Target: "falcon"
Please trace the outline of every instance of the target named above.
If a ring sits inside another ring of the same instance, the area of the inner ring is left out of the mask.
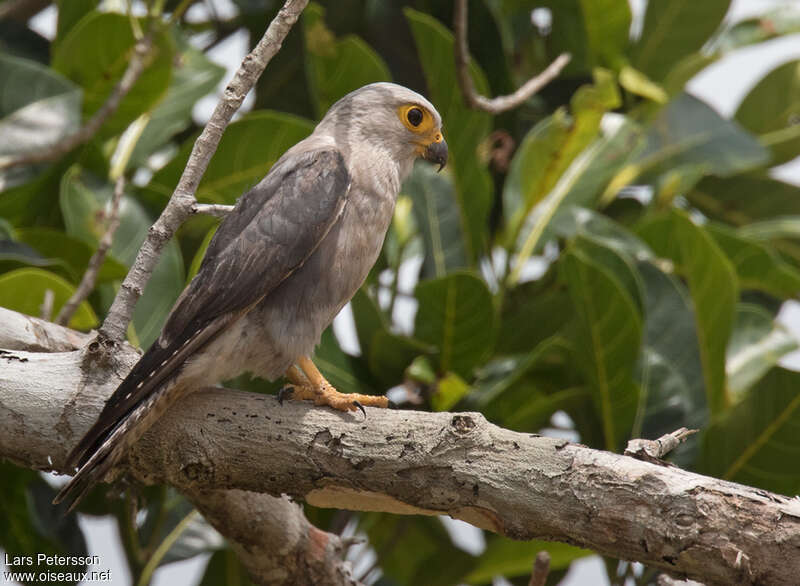
[[[108,400],[97,421],[68,456],[68,468],[78,470],[53,501],[69,503],[70,509],[125,456],[126,452],[175,401],[194,390],[249,372],[272,381],[284,375],[289,382],[278,397],[306,400],[342,411],[364,410],[364,406],[387,407],[386,397],[338,393],[314,365],[311,355],[325,329],[362,284],[380,252],[402,182],[420,157],[444,167],[448,154],[440,116],[432,104],[418,93],[392,83],[373,83],[352,92],[334,103],[310,135],[288,150],[257,185],[240,197],[233,210],[225,217],[211,241],[199,271],[175,303],[158,339],[144,354]]]

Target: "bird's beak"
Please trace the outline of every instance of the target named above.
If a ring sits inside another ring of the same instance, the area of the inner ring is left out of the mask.
[[[423,158],[428,161],[439,165],[438,171],[441,171],[447,162],[448,156],[448,146],[441,133],[438,133],[435,140],[426,147],[423,153]]]

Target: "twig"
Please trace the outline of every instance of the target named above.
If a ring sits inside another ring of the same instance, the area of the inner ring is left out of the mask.
[[[52,315],[54,303],[54,291],[51,289],[46,289],[44,293],[42,305],[41,303],[40,308],[40,316],[42,320],[50,321]]]
[[[498,114],[514,108],[523,103],[558,76],[564,67],[569,63],[571,56],[567,53],[560,54],[544,71],[532,78],[510,95],[488,98],[479,94],[470,75],[468,66],[470,58],[467,40],[467,0],[456,0],[454,11],[455,59],[458,82],[463,95],[469,107],[482,110],[494,114]]]
[[[77,289],[70,298],[63,306],[55,320],[56,324],[66,325],[82,301],[86,299],[95,286],[99,271],[113,242],[113,237],[120,223],[119,216],[120,203],[125,187],[125,178],[121,175],[116,182],[110,210],[108,216],[106,230],[99,242],[98,247],[90,259],[86,270]]]
[[[196,201],[195,194],[198,184],[219,144],[223,131],[269,62],[280,48],[284,39],[307,4],[309,0],[287,0],[270,24],[262,38],[252,52],[246,56],[231,82],[227,86],[211,117],[195,143],[183,173],[168,203],[158,219],[149,230],[148,236],[139,251],[135,261],[118,292],[100,331],[102,335],[111,340],[120,341],[124,338],[134,307],[151,275],[164,247],[178,228],[191,214]]]
[[[624,452],[625,455],[652,462],[659,460],[665,456],[691,435],[699,430],[692,430],[682,427],[655,440],[635,439],[629,441]]]
[[[234,209],[234,205],[216,204],[209,204],[195,203],[191,209],[191,214],[202,214],[222,218],[229,214]]]
[[[532,573],[528,586],[545,586],[549,572],[551,559],[549,553],[546,551],[540,551],[537,555],[534,561]]]
[[[145,68],[147,59],[152,47],[152,34],[147,34],[135,44],[133,54],[123,75],[99,110],[94,114],[90,120],[75,133],[42,150],[30,152],[8,157],[0,158],[0,170],[8,168],[45,162],[57,159],[76,147],[89,141],[97,132],[100,128],[117,109],[122,99],[128,94]]]

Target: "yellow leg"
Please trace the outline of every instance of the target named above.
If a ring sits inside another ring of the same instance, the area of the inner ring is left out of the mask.
[[[308,357],[301,357],[295,366],[290,367],[286,372],[286,376],[290,382],[279,394],[279,400],[290,397],[296,400],[311,400],[316,405],[326,405],[341,411],[353,411],[357,409],[364,411],[363,406],[388,407],[388,401],[387,397],[350,393],[344,394],[337,391],[324,377]]]

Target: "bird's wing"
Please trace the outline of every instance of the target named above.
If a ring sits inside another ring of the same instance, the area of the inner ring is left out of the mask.
[[[214,337],[228,325],[255,305],[306,261],[341,215],[349,193],[350,177],[341,154],[335,149],[311,151],[287,157],[278,162],[261,182],[241,197],[233,211],[223,220],[209,246],[198,273],[181,295],[170,314],[159,338],[142,357],[108,400],[98,420],[71,453],[68,460],[69,467],[84,465],[138,405],[142,405],[157,388],[179,372],[185,360]]]

